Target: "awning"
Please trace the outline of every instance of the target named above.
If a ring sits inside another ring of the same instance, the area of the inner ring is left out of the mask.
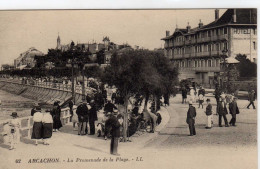
[[[230,58],[226,58],[226,63],[233,64],[239,63],[239,61],[233,57],[228,57]]]

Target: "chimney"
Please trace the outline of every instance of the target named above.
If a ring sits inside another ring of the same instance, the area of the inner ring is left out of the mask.
[[[236,9],[233,9],[234,13],[233,14],[233,22],[236,23],[237,22]]]
[[[190,32],[191,26],[189,25],[189,21],[188,24],[186,28],[188,33]]]
[[[199,23],[199,28],[202,28],[203,26],[203,22],[202,24],[201,19]]]
[[[166,31],[166,37],[170,36],[170,31]]]
[[[215,9],[215,21],[219,19],[219,9]]]

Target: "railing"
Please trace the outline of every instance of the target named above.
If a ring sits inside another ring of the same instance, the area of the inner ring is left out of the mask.
[[[18,119],[21,125],[20,128],[21,137],[30,138],[31,138],[32,129],[33,125],[33,117],[31,116],[26,116],[28,117],[24,117],[18,118]],[[8,144],[10,135],[11,133],[10,134],[11,128],[10,130],[9,121],[11,120],[6,120],[2,122],[1,121],[0,126],[3,126],[3,131],[4,132],[0,133],[3,137],[4,144]],[[68,108],[63,108],[65,109],[61,109],[61,122],[65,125],[69,123],[71,115],[70,113],[70,109]],[[73,111],[76,111],[76,107],[77,108],[74,104]]]
[[[203,72],[219,72],[220,71],[220,67],[179,67],[179,70],[184,71],[188,71]]]

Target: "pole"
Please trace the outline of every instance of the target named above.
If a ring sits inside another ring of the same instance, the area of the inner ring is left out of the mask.
[[[72,66],[72,98],[74,105],[75,103],[75,94],[74,81],[74,62],[73,64],[74,60],[73,59]]]
[[[82,90],[82,99],[85,99],[85,86],[84,73],[84,65],[81,72],[81,73],[83,77]]]

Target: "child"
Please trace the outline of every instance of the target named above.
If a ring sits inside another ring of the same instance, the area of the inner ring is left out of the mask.
[[[79,129],[76,129],[76,123],[77,125],[78,126],[79,126],[78,115],[75,113],[77,112],[72,110],[73,116],[72,116],[73,130],[75,131]]]
[[[199,95],[199,107],[198,107],[199,109],[201,104],[202,108],[203,110],[203,107],[204,97],[202,93]]]
[[[10,115],[13,117],[10,121],[9,123],[10,129],[10,146],[9,150],[12,150],[16,148],[16,146],[20,141],[20,125],[21,127],[20,121],[16,118],[18,117],[17,112],[14,112]]]

